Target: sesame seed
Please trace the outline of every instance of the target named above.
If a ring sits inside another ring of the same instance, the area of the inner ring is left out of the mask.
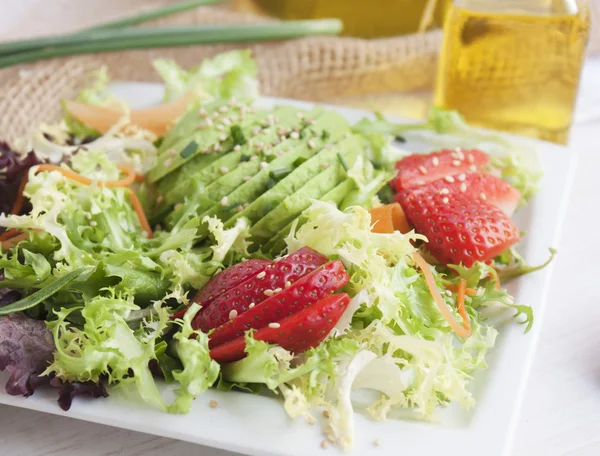
[[[90,221],[89,225],[93,227],[96,227],[97,226],[97,222],[93,220],[91,221]]]
[[[264,294],[269,297],[274,295],[274,291],[270,289],[266,289],[265,291],[264,289]]]
[[[214,112],[211,117],[211,118],[215,120],[219,118],[220,116],[221,115],[217,112]]]
[[[205,123],[207,127],[212,127],[213,125],[213,121],[211,120],[213,119],[207,118],[205,122]]]
[[[269,323],[269,328],[276,329],[280,328],[280,323],[274,322],[273,323]]]
[[[230,122],[237,122],[239,118],[237,114],[232,114],[229,119],[232,121]]]
[[[175,157],[177,155],[177,151],[173,149],[170,149],[168,153],[170,157]]]
[[[156,204],[161,204],[163,202],[164,198],[162,195],[159,195],[156,199]]]
[[[427,174],[427,169],[423,166],[422,165],[418,167],[419,171],[423,174]]]
[[[459,160],[464,160],[465,158],[465,156],[462,150],[463,149],[457,148],[456,151],[457,157],[458,155]]]
[[[220,124],[218,124],[215,128],[219,131],[224,131],[224,126]]]
[[[329,410],[323,410],[322,414],[323,414],[324,417],[328,419],[330,416],[329,412],[327,411]]]
[[[302,119],[304,116],[305,115],[301,112],[297,112],[296,115],[296,116],[298,119]]]
[[[164,161],[163,165],[167,168],[171,166],[172,164],[172,159],[168,159]]]
[[[449,193],[449,189],[445,188],[441,189],[439,193],[443,195],[448,195]]]
[[[229,105],[232,106],[237,106],[238,104],[238,102],[236,98],[235,97],[231,97],[229,101]]]
[[[460,166],[461,165],[461,161],[459,160],[453,160],[452,165],[456,167]]]
[[[306,417],[306,420],[307,424],[312,425],[316,424],[315,423],[315,419],[311,416],[310,415]]]
[[[250,157],[250,161],[255,161],[259,158],[255,155],[254,155]]]
[[[381,442],[380,439],[376,439],[374,442],[375,447],[376,446],[380,446]]]
[[[212,150],[215,152],[221,151],[221,147],[219,143],[215,143],[217,144],[214,144]]]
[[[228,112],[228,110],[229,110],[227,106],[222,106],[219,108],[219,112],[224,113]]]
[[[232,320],[236,318],[238,314],[237,310],[234,309],[230,311],[229,315],[229,319]]]
[[[438,166],[439,165],[439,161],[438,157],[433,157],[432,161],[432,165],[434,166]]]
[[[148,232],[144,231],[142,231],[141,234],[142,237],[147,238],[148,238]]]
[[[232,122],[231,120],[232,119],[226,118],[222,120],[222,123],[227,126],[230,126]]]
[[[218,402],[216,400],[212,400],[209,402],[209,406],[212,408],[217,408],[218,406]]]
[[[178,203],[174,206],[174,210],[177,211],[182,208],[183,204],[182,203]]]
[[[473,172],[476,172],[477,171],[477,167],[474,165],[470,165],[469,170]]]
[[[449,290],[445,290],[445,294],[450,297],[452,296],[452,292]]]
[[[236,207],[236,211],[238,212],[242,212],[244,208],[243,205],[239,205]]]
[[[244,182],[248,182],[251,178],[251,176],[244,176],[243,179]]]
[[[90,213],[89,212],[86,216],[86,217],[88,220],[92,220],[92,214]]]
[[[221,169],[219,169],[222,174],[226,174],[230,171],[229,170],[227,167],[223,166],[221,167],[219,168]]]
[[[281,135],[280,138],[281,142],[285,141],[287,139],[285,135]]]
[[[221,135],[220,135],[218,139],[220,139],[218,140],[222,142],[225,141],[227,138],[227,136],[223,134]]]
[[[466,176],[464,173],[462,173],[460,174],[455,178],[460,182],[463,182],[465,180]]]
[[[447,176],[444,178],[447,182],[452,183],[455,181],[453,177],[451,176]]]
[[[423,186],[421,185],[425,185],[425,181],[423,180],[418,180],[417,182],[416,180],[416,185]]]
[[[326,449],[329,445],[327,441],[328,440],[322,440],[321,445],[320,443],[321,448]]]
[[[228,204],[228,200],[227,196],[224,196],[220,201],[220,205],[223,207],[227,206]]]
[[[316,147],[315,143],[311,138],[307,143],[309,148],[312,149],[314,149]]]
[[[448,204],[449,203],[449,199],[448,197],[444,197],[442,200],[442,201],[444,204]]]
[[[323,162],[325,163],[321,163],[320,166],[323,169],[327,169],[330,165],[329,163]]]
[[[486,194],[482,192],[481,194],[480,192],[480,198],[485,201],[487,199]]]
[[[470,153],[467,157],[467,159],[469,163],[473,163],[474,161],[474,156],[471,154]]]
[[[242,147],[238,144],[234,146],[233,150],[237,152],[238,150],[239,152],[241,148]]]
[[[299,139],[299,133],[295,131],[291,133],[290,136],[291,139]]]
[[[210,148],[208,147],[204,147],[206,148],[203,148],[201,152],[203,153],[201,154],[206,154],[210,152]]]
[[[199,113],[200,116],[204,118],[206,118],[207,114],[207,110],[206,112],[205,108],[200,108]]]
[[[291,287],[291,283],[290,281],[286,281],[285,286],[286,289]]]
[[[261,272],[255,276],[259,279],[261,279],[265,277],[266,276],[266,272],[264,271]]]
[[[459,189],[461,192],[465,192],[467,188],[467,186],[465,182],[462,182],[459,188]]]
[[[266,169],[269,166],[268,163],[263,161],[263,162],[260,163],[259,168],[262,170]]]
[[[274,293],[278,293],[282,291],[282,288],[279,287],[273,290]]]
[[[251,309],[254,307],[255,307],[255,303],[253,302],[251,303],[250,303],[248,308]]]

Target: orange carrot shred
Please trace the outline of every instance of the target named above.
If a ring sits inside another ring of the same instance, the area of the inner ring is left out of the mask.
[[[56,165],[46,164],[37,165],[36,173],[47,171],[57,171],[61,173],[66,177],[74,181],[84,185],[91,185],[94,181],[71,170]],[[134,182],[136,173],[133,169],[126,167],[118,167],[122,172],[126,174],[126,178],[114,181],[103,181],[97,182],[100,186],[109,188],[120,187],[126,187]]]
[[[10,214],[19,215],[23,207],[24,203],[24,194],[23,196],[24,189],[28,181],[28,173],[26,172],[23,177],[19,186],[15,201]]]
[[[466,279],[461,278],[459,282],[458,288],[457,299],[457,305],[458,311],[463,321],[463,327],[471,334],[471,328],[470,321],[466,312],[465,305]]]
[[[438,289],[432,272],[430,266],[418,252],[413,253],[413,258],[415,262],[420,268],[424,275],[426,283],[436,305],[444,317],[456,334],[463,337],[468,337],[472,334],[470,323],[466,323],[464,327],[459,324],[453,316],[441,295],[439,289]],[[464,301],[464,295],[463,297],[463,303]]]
[[[135,193],[131,190],[129,190],[129,196],[133,206],[143,230],[147,233],[149,239],[153,237],[153,233],[143,209],[142,205],[139,199]]]
[[[502,289],[501,288],[501,285],[500,280],[497,274],[489,273],[488,276],[488,278],[493,279],[495,284],[495,288],[498,290]]]
[[[472,288],[465,288],[465,294],[468,296],[476,296],[477,294],[477,290]],[[449,290],[455,293],[458,291],[458,286],[453,284],[449,284],[445,287]]]
[[[139,174],[135,173],[135,182],[142,183],[144,182],[144,176]]]
[[[373,226],[372,231],[375,233],[392,233],[397,230],[405,234],[411,230],[406,217],[399,203],[393,203],[373,208],[369,211],[372,221]]]
[[[10,229],[2,234],[1,236],[0,234],[0,242],[3,241],[5,241],[19,234],[19,230],[15,229]]]
[[[2,248],[5,249],[9,248],[13,246],[17,243],[28,238],[30,234],[26,233],[22,233],[22,234],[17,235],[10,238],[1,242]]]

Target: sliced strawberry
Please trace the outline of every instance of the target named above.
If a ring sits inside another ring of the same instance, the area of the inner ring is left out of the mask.
[[[438,181],[425,186],[403,191],[398,197],[407,216],[417,232],[426,236],[429,240],[428,249],[437,260],[445,264],[463,264],[469,268],[475,261],[489,261],[519,240],[519,232],[511,219],[501,210],[478,197],[466,192],[442,192]]]
[[[513,214],[517,207],[521,198],[520,192],[515,188],[501,178],[485,173],[462,173],[451,177],[446,177],[430,183],[426,186],[431,186],[443,195],[449,196],[455,193],[460,192],[489,203],[497,207],[509,216]],[[402,193],[399,193],[396,198],[398,202],[403,198]]]
[[[301,277],[311,272],[329,260],[326,257],[309,248],[304,248],[268,265],[264,270],[241,283],[231,288],[224,284],[227,291],[207,303],[202,303],[203,308],[196,316],[193,322],[194,328],[206,332],[211,329],[219,327],[230,319],[230,315],[234,310],[236,315],[240,315],[248,310],[251,303],[257,305],[268,297],[264,292],[268,290],[283,289],[287,282],[293,283]]]
[[[193,302],[200,303],[205,303],[212,300],[218,296],[224,293],[229,289],[234,287],[245,281],[255,275],[266,269],[271,262],[267,260],[255,259],[251,259],[237,264],[222,271],[216,275],[202,288],[197,292],[193,299]]]
[[[255,339],[279,345],[284,348],[296,354],[317,346],[327,337],[346,309],[350,301],[350,297],[346,294],[337,294],[325,297],[301,311],[283,319],[277,323],[270,325],[256,331],[254,335]],[[243,335],[211,350],[210,354],[213,359],[222,364],[235,361],[245,357],[245,340]]]
[[[210,336],[210,346],[214,347],[243,335],[248,329],[259,329],[298,312],[324,297],[340,289],[349,281],[349,276],[340,260],[336,260],[325,265],[299,279],[293,284],[261,302],[241,315],[237,316],[216,329]]]
[[[393,181],[395,188],[398,192],[412,187],[424,185],[430,182],[449,176],[454,176],[463,173],[476,172],[489,163],[489,156],[485,153],[476,149],[468,150],[458,148],[452,150],[446,149],[428,154],[413,154],[406,157],[396,163],[397,175]]]

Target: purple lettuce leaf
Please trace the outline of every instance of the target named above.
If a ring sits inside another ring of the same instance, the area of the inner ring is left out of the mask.
[[[52,378],[50,381],[50,385],[59,389],[59,394],[58,403],[61,409],[65,411],[69,410],[75,397],[82,396],[89,396],[93,398],[105,398],[109,396],[102,381],[97,384],[91,381],[85,382],[75,382],[63,383],[59,378]]]
[[[38,374],[42,372],[53,358],[54,345],[52,335],[47,329],[44,321],[34,320],[20,313],[16,313],[0,317],[0,371],[7,370],[10,375],[6,385],[7,394],[28,396],[34,393],[34,387],[39,385]]]
[[[23,177],[29,168],[43,162],[32,151],[24,155],[16,152],[5,142],[0,141],[0,194],[2,197],[0,200],[0,212],[9,213],[17,196],[19,186]]]

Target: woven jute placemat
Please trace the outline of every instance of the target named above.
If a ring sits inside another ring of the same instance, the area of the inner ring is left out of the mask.
[[[421,34],[370,40],[346,37],[312,37],[292,40],[262,43],[248,43],[140,50],[60,58],[0,70],[0,138],[10,141],[28,134],[43,121],[50,122],[60,118],[60,100],[72,98],[86,85],[92,72],[106,65],[113,80],[146,81],[157,81],[158,77],[151,66],[152,59],[159,57],[175,59],[183,68],[195,66],[204,58],[235,48],[251,48],[258,64],[261,93],[268,95],[318,101],[362,94],[418,90],[432,87],[436,70],[437,55],[441,40],[441,31],[437,30]],[[31,34],[71,31],[165,3],[173,0],[85,0],[22,0],[2,12],[8,5],[0,6],[0,28],[14,32],[11,37],[4,35],[3,39]],[[271,20],[258,16],[234,12],[215,7],[203,7],[192,11],[156,21],[156,24],[176,24],[253,23]],[[11,14],[20,18],[22,26],[17,29],[10,19]],[[30,3],[30,8],[23,7],[22,3]]]

